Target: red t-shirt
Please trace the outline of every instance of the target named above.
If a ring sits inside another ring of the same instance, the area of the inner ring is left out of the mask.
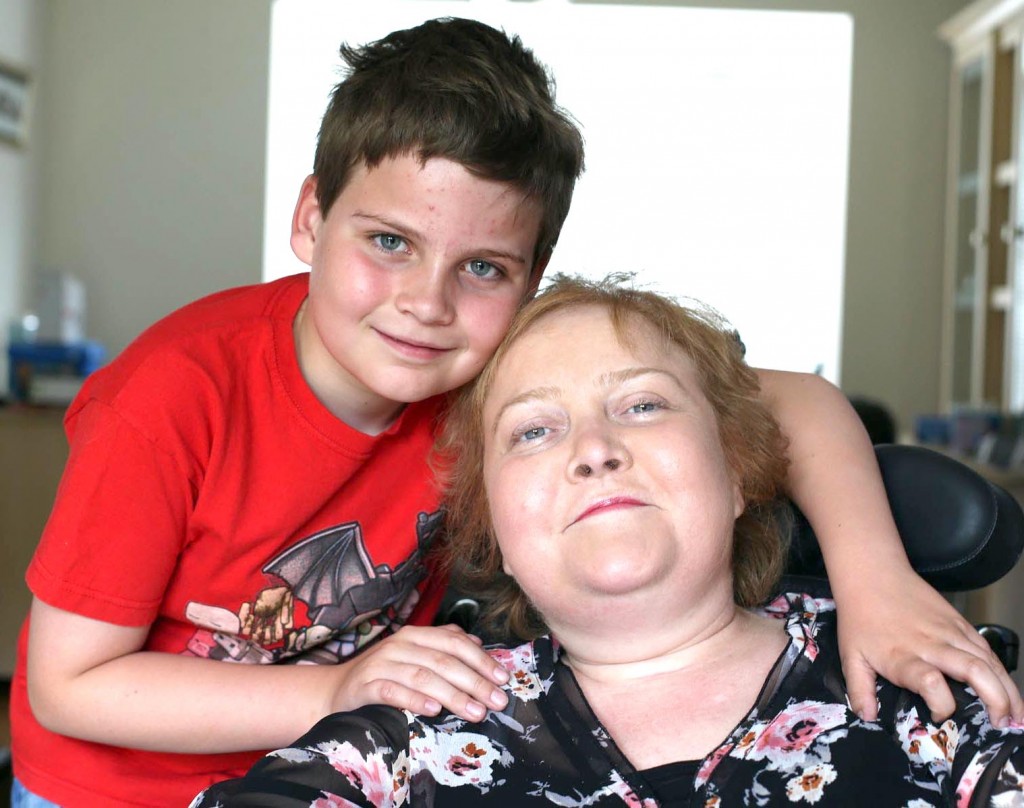
[[[387,433],[371,437],[347,427],[318,402],[300,374],[292,333],[293,319],[308,290],[308,274],[226,291],[188,305],[148,329],[110,365],[91,376],[65,418],[71,450],[53,510],[26,578],[33,593],[48,605],[126,627],[151,625],[146,650],[260,664],[288,661],[336,662],[405,622],[430,623],[445,583],[427,572],[422,556],[439,526],[438,497],[427,462],[440,406],[438,398],[408,406]],[[185,805],[210,782],[245,771],[260,754],[176,755],[115,748],[54,735],[36,723],[27,702],[25,672],[26,632],[23,628],[12,692],[14,772],[29,790],[64,806]]]

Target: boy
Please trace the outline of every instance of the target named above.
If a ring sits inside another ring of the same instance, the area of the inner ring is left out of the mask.
[[[564,219],[583,160],[580,133],[554,103],[546,73],[521,43],[477,22],[432,21],[360,49],[341,49],[352,73],[336,87],[321,127],[313,173],[302,185],[293,220],[292,248],[312,272],[272,283],[224,292],[185,307],[151,328],[87,385],[66,416],[71,452],[55,506],[27,578],[36,598],[22,638],[13,693],[15,775],[28,793],[69,805],[184,804],[208,783],[245,771],[261,750],[286,744],[327,713],[378,701],[429,715],[446,709],[473,721],[506,702],[498,686],[508,678],[470,637],[451,627],[429,627],[445,582],[424,561],[438,526],[438,500],[426,460],[443,394],[471,380],[493,352],[518,305],[536,289]],[[838,599],[860,569],[878,577],[882,592],[914,592],[865,439],[836,391],[812,378],[768,373],[763,380],[793,441],[793,493],[826,542],[829,563],[851,570],[836,587]],[[960,628],[940,598],[918,587],[922,626],[930,619],[943,640]],[[826,479],[814,456],[823,435],[835,445],[837,419],[849,463]],[[896,631],[874,610],[853,625],[885,647]],[[976,678],[1005,715],[1009,703],[1005,681],[988,669]],[[840,519],[848,530],[868,531],[862,542],[835,536]],[[850,507],[834,495],[849,488],[863,492]],[[897,655],[872,664],[882,672],[908,657]],[[985,650],[957,652],[976,661]]]

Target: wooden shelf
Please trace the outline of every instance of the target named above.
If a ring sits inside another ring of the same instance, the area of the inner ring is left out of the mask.
[[[18,634],[32,598],[24,581],[24,575],[49,514],[67,455],[67,447],[63,429],[63,413],[62,409],[15,407],[0,408],[0,466],[3,470],[0,485],[0,522],[3,526],[3,540],[0,544],[0,677],[9,678],[13,672]]]

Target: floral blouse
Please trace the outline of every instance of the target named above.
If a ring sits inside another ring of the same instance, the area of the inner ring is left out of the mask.
[[[653,808],[661,805],[647,780],[623,756],[591,710],[570,668],[561,662],[558,643],[547,637],[513,648],[494,648],[490,653],[514,674],[508,686],[510,705],[476,725],[445,713],[430,719],[379,705],[329,716],[289,748],[270,753],[243,778],[209,787],[192,806],[397,806],[622,806]],[[724,808],[805,803],[817,806],[896,806],[906,808],[1024,805],[1024,731],[994,729],[979,699],[969,688],[953,684],[958,706],[953,718],[935,726],[922,699],[885,681],[879,683],[880,720],[865,723],[848,709],[837,646],[833,602],[787,593],[764,610],[785,620],[789,643],[771,671],[754,706],[717,749],[698,764],[693,796],[685,804],[694,808]]]

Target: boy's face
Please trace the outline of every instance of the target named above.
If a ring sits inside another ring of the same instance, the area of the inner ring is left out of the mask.
[[[293,220],[292,247],[298,257],[311,266],[309,299],[295,322],[299,359],[306,380],[329,409],[355,428],[372,433],[386,427],[403,405],[457,388],[476,376],[496,348],[521,301],[536,288],[543,266],[532,267],[541,214],[538,207],[506,184],[477,178],[456,162],[438,158],[422,163],[413,156],[386,159],[377,168],[357,167],[325,219],[319,211],[313,177],[304,182]]]

